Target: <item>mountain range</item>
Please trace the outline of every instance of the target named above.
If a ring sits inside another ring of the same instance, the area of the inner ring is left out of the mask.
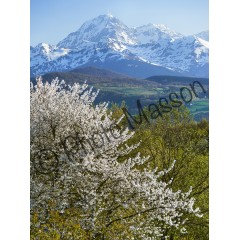
[[[117,73],[139,78],[145,78],[154,75],[185,76],[198,77],[208,77],[209,73],[209,56],[208,31],[189,36],[178,33],[161,24],[148,24],[143,26],[131,28],[126,25],[114,16],[109,14],[105,15],[101,15],[91,20],[87,21],[76,31],[71,33],[62,40],[56,45],[52,45],[45,43],[41,43],[34,47],[30,46],[30,71],[32,76],[42,75],[51,72],[63,72],[70,71],[74,69],[88,66],[107,69]]]

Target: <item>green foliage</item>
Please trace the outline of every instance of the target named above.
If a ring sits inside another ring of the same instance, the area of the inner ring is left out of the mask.
[[[209,197],[208,186],[208,176],[209,154],[208,150],[209,144],[209,123],[205,119],[200,122],[194,122],[188,109],[184,107],[178,109],[175,109],[171,112],[166,114],[161,118],[157,118],[155,122],[151,122],[151,124],[144,122],[140,125],[135,125],[137,128],[134,137],[129,140],[132,144],[141,141],[141,144],[137,151],[144,155],[149,155],[148,167],[152,169],[158,167],[161,169],[168,169],[174,159],[177,160],[174,169],[165,176],[165,181],[169,181],[173,179],[172,184],[172,188],[176,190],[179,189],[187,190],[191,185],[193,189],[191,194],[196,200],[196,205],[200,208],[202,213],[204,214],[202,218],[192,218],[186,215],[187,221],[187,230],[188,234],[180,234],[176,232],[172,232],[172,239],[199,239],[203,240],[208,239],[208,201]],[[119,117],[122,113],[120,109],[115,106],[113,109],[115,115]],[[135,154],[137,152],[132,152],[131,154]],[[149,114],[147,110],[145,114]]]
[[[191,185],[193,189],[191,194],[196,200],[196,204],[204,215],[200,218],[192,217],[186,214],[187,222],[186,226],[187,233],[180,233],[176,230],[166,229],[166,232],[170,235],[170,239],[193,240],[204,240],[208,239],[208,162],[209,155],[208,148],[209,126],[207,119],[197,123],[192,118],[188,109],[184,107],[174,109],[169,113],[165,114],[150,124],[144,122],[136,128],[134,137],[129,140],[128,144],[132,144],[141,141],[140,147],[129,154],[129,158],[139,152],[144,156],[150,156],[146,166],[151,169],[158,167],[161,169],[168,169],[175,158],[176,162],[174,169],[164,176],[166,183],[172,179],[171,187],[175,190],[181,189],[186,192]],[[31,213],[31,239],[52,240],[64,239],[69,240],[105,239],[110,240],[112,235],[116,236],[113,240],[122,239],[141,239],[143,238],[131,235],[130,227],[122,222],[117,221],[107,228],[102,230],[104,237],[101,235],[97,236],[93,236],[81,227],[78,221],[82,214],[79,209],[74,208],[66,210],[63,215],[60,211],[52,211],[51,204],[50,202],[46,209],[45,222],[39,221],[39,217],[37,212]],[[113,117],[117,119],[123,114],[121,108],[126,105],[124,101],[120,107],[116,104],[112,104]],[[126,126],[127,122],[125,118],[120,124]],[[161,225],[161,222],[153,222],[153,226]],[[125,209],[119,209],[120,216]],[[118,237],[124,232],[125,236]],[[103,215],[103,218],[107,216]]]
[[[78,209],[70,209],[66,210],[63,215],[61,212],[51,210],[52,203],[48,203],[50,205],[46,206],[46,213],[44,217],[44,221],[42,221],[43,218],[39,216],[39,213],[35,212],[31,214],[31,240],[41,239],[42,240],[58,240],[62,239],[71,240],[85,240],[89,239],[88,237],[88,233],[82,229],[78,221],[77,220],[80,213]]]

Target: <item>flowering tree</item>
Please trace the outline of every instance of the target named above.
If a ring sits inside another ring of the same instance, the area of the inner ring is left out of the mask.
[[[122,130],[118,125],[121,119],[115,122],[107,109],[107,103],[94,106],[93,102],[97,95],[85,84],[81,85],[66,86],[64,82],[60,82],[56,79],[50,83],[44,83],[39,78],[35,86],[31,85],[31,212],[33,216],[37,212],[39,223],[34,223],[37,227],[49,218],[50,211],[54,210],[61,214],[69,213],[69,209],[75,209],[77,213],[74,218],[84,233],[80,239],[128,239],[136,238],[141,239],[159,239],[163,234],[165,229],[174,227],[185,233],[183,214],[188,212],[200,217],[199,209],[193,209],[194,199],[189,197],[191,189],[186,193],[179,191],[175,192],[170,188],[168,183],[162,181],[161,177],[171,169],[161,171],[157,169],[150,171],[147,167],[147,157],[141,157],[139,153],[133,158],[127,158],[128,154],[140,144],[129,146],[125,142],[135,134],[127,129]],[[78,239],[69,237],[67,232],[61,232],[61,236],[65,239]]]

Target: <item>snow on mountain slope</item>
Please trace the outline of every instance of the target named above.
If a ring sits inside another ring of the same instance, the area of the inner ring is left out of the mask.
[[[204,40],[204,35],[184,36],[160,24],[150,24],[134,28],[129,28],[118,19],[109,14],[107,15],[101,15],[84,23],[76,32],[71,33],[55,46],[42,43],[35,47],[31,47],[31,75],[38,75],[53,71],[67,71],[82,66],[88,65],[101,67],[115,70],[122,69],[117,72],[127,73],[132,76],[144,77],[152,71],[156,74],[161,74],[197,76],[208,76],[208,41]],[[125,72],[124,66],[128,69]],[[136,68],[140,73],[136,73]]]
[[[203,31],[197,34],[194,35],[206,41],[209,41],[209,31],[207,30],[208,31]]]
[[[183,37],[179,38],[173,41],[163,41],[160,43],[153,45],[149,44],[141,45],[134,46],[130,48],[132,52],[149,63],[168,68],[178,72],[191,72],[191,70],[194,66],[198,66],[200,68],[204,67],[208,62],[209,51],[208,46],[208,42],[194,36],[187,37]],[[202,74],[207,77],[207,72],[206,74]]]
[[[161,24],[150,24],[135,28],[135,35],[137,39],[139,44],[155,43],[159,43],[164,40],[170,41],[174,41],[174,40],[179,38],[183,36],[183,35],[180,34],[173,31],[165,26]]]

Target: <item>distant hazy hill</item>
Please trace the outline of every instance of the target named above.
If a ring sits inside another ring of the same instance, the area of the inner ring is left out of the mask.
[[[105,69],[101,69],[92,67],[87,67],[85,68],[78,68],[68,72],[54,72],[48,73],[42,76],[44,82],[47,81],[51,81],[57,77],[60,79],[58,80],[63,80],[68,84],[78,83],[83,84],[86,80],[88,84],[92,86],[101,87],[119,86],[123,87],[123,86],[127,87],[134,86],[151,87],[153,88],[158,86],[159,84],[155,82],[139,79],[133,78],[116,73]],[[32,77],[31,79],[32,83],[36,81],[35,77]]]
[[[146,78],[146,80],[159,83],[163,85],[173,85],[173,84],[177,85],[184,84],[182,85],[187,85],[195,81],[199,81],[201,84],[205,85],[209,85],[209,80],[208,78],[204,78],[188,77],[170,76],[151,76],[153,77]]]
[[[74,73],[78,73],[93,76],[100,77],[113,78],[117,79],[116,78],[122,79],[123,78],[129,78],[128,76],[121,74],[116,73],[109,70],[103,69],[98,68],[89,66],[90,67],[79,67],[74,69],[69,72]]]

